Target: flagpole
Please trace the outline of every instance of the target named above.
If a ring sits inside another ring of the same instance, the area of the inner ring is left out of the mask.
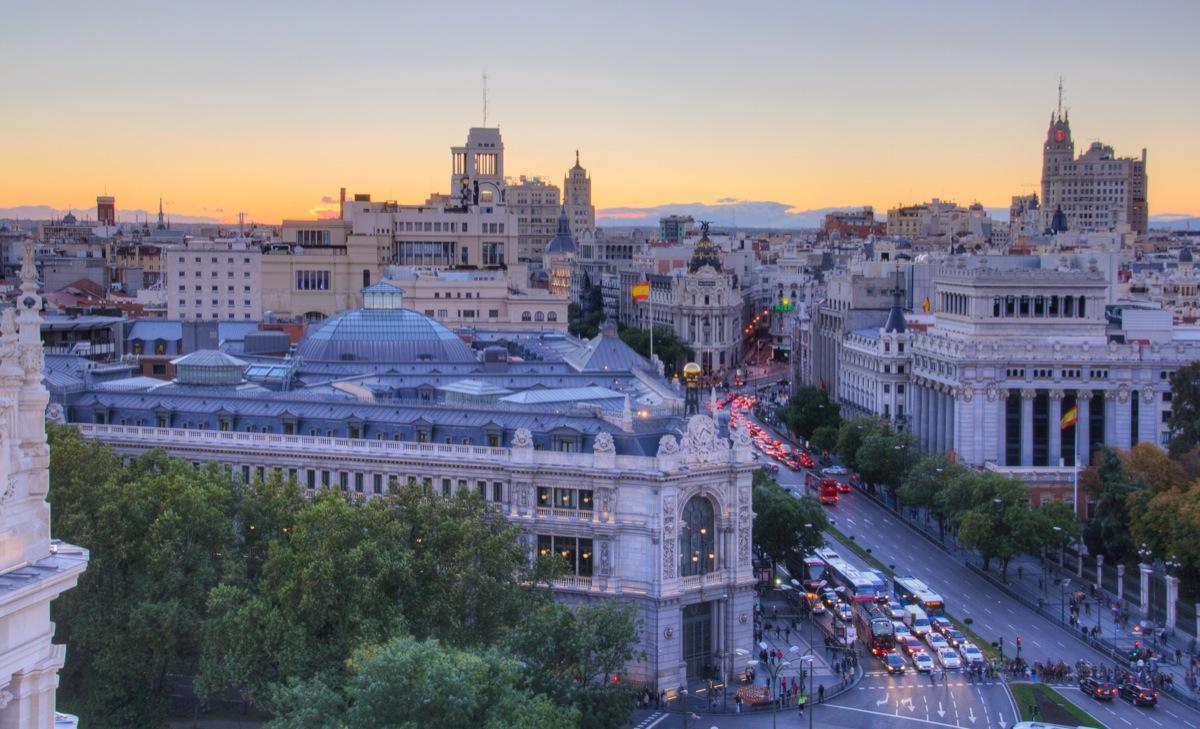
[[[649,344],[649,359],[653,364],[654,352],[654,331],[653,308],[652,286],[647,276],[647,293],[649,316],[650,320],[649,327],[650,331]]]
[[[1074,406],[1076,409],[1075,423],[1073,424],[1074,432],[1074,452],[1075,452],[1073,464],[1073,507],[1077,521],[1079,520],[1078,497],[1078,482],[1079,460],[1078,437],[1078,413],[1077,404]]]

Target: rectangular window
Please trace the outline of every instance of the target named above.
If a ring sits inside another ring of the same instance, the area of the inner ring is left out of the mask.
[[[363,493],[364,481],[364,474],[360,473],[355,473],[355,491],[359,493]]]
[[[383,486],[383,479],[382,474],[373,474],[372,480],[373,482],[373,492],[376,494],[381,494]]]
[[[451,480],[447,478],[442,478],[442,493],[443,497],[451,497]]]
[[[493,482],[492,487],[492,501],[498,503],[502,501],[503,493],[503,482]]]

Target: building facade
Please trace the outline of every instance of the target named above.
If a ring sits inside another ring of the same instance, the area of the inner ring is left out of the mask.
[[[263,313],[261,249],[241,240],[190,240],[184,248],[165,252],[166,266],[165,287],[168,319],[260,321]]]
[[[1052,114],[1043,149],[1041,216],[1043,229],[1052,229],[1054,213],[1061,210],[1065,215],[1067,227],[1071,230],[1086,232],[1115,230],[1118,226],[1127,225],[1138,234],[1146,233],[1148,222],[1147,176],[1147,153],[1143,147],[1141,158],[1115,156],[1113,148],[1096,141],[1076,159],[1069,118],[1060,108],[1057,114]]]
[[[27,245],[23,262],[21,290],[16,307],[0,310],[0,479],[4,483],[3,508],[0,518],[0,588],[0,629],[6,637],[0,649],[0,727],[7,729],[48,729],[56,724],[55,699],[58,674],[66,659],[66,646],[53,644],[54,626],[50,613],[50,601],[75,585],[87,566],[87,550],[51,539],[49,506],[46,500],[49,487],[49,453],[45,431],[49,394],[42,383],[44,358],[41,340],[37,276],[32,247]],[[62,407],[48,408],[51,416],[61,420]]]
[[[580,164],[578,151],[576,151],[576,163],[566,174],[563,188],[564,202],[570,223],[572,236],[578,241],[594,231],[596,227],[595,216],[595,208],[592,202],[592,181],[586,170]]]
[[[480,332],[470,345],[432,319],[402,306],[396,289],[379,283],[363,292],[364,308],[342,312],[310,330],[290,359],[200,350],[175,360],[176,378],[171,382],[86,380],[61,389],[60,411],[89,438],[100,439],[129,456],[157,448],[194,463],[217,462],[246,483],[277,472],[310,492],[329,488],[366,500],[385,495],[408,483],[422,484],[435,494],[475,491],[521,530],[521,542],[529,559],[552,552],[565,556],[570,569],[551,586],[557,598],[574,603],[613,598],[636,607],[641,624],[640,646],[646,653],[622,670],[624,680],[667,690],[708,676],[740,650],[752,650],[754,587],[751,546],[753,458],[746,430],[729,433],[706,414],[683,419],[680,393],[617,337],[613,326],[587,342],[558,333]]]
[[[537,177],[529,178],[521,176],[517,182],[509,181],[506,190],[506,202],[517,217],[518,238],[515,261],[540,262],[548,242],[555,235],[557,218],[560,208],[560,192],[558,187],[550,184]]]
[[[453,329],[463,327],[497,329],[509,331],[567,331],[569,297],[533,288],[516,286],[506,271],[424,271],[410,269],[384,281],[403,290],[405,305]]]

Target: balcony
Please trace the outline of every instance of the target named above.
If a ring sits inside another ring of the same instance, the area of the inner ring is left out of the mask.
[[[579,521],[591,522],[596,520],[595,514],[595,510],[584,510],[565,508],[536,507],[536,515],[540,518],[552,518],[569,519]]]
[[[684,576],[679,578],[679,589],[682,591],[696,589],[705,586],[719,585],[725,583],[725,572],[721,570],[712,572],[701,575]]]
[[[553,583],[555,588],[563,588],[579,590],[592,590],[592,577],[580,576],[571,575],[554,578]]]

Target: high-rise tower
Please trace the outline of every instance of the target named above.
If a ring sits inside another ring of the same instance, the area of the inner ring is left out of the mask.
[[[564,180],[564,201],[571,227],[572,236],[577,240],[583,239],[585,235],[595,229],[595,209],[592,204],[591,187],[591,180],[586,170],[580,165],[578,149],[576,155],[576,163],[568,172]]]
[[[115,197],[105,195],[96,197],[97,213],[97,220],[99,225],[112,227],[116,225],[115,209]]]
[[[450,197],[457,205],[464,206],[503,202],[502,195],[504,188],[504,151],[499,128],[470,128],[466,145],[452,148],[452,172],[450,184]]]

